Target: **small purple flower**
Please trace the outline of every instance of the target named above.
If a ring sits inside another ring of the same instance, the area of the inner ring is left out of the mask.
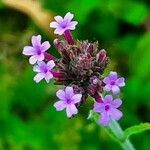
[[[60,100],[55,103],[54,106],[58,112],[59,111],[60,111],[66,108],[67,117],[71,117],[73,115],[78,113],[78,111],[75,105],[76,104],[80,102],[82,97],[82,94],[74,94],[73,88],[71,87],[66,87],[65,90],[62,90],[62,89],[58,91],[57,92],[56,94],[57,96]]]
[[[37,62],[37,66],[36,64],[33,68],[33,71],[37,72],[37,74],[34,78],[34,81],[37,83],[41,81],[43,79],[45,79],[48,84],[51,78],[52,79],[53,78],[53,74],[51,72],[52,69],[54,68],[55,64],[53,60],[50,60],[50,61],[46,63],[42,61],[41,62]]]
[[[29,60],[30,64],[34,64],[38,61],[43,61],[44,59],[44,52],[50,48],[50,43],[47,41],[46,41],[42,43],[41,42],[41,35],[36,35],[38,36],[32,36],[32,41],[31,39],[32,45],[33,46],[25,46],[23,50],[23,54],[29,56],[31,56]]]
[[[97,112],[101,114],[99,121],[99,123],[105,126],[108,126],[111,118],[115,120],[119,120],[122,116],[123,115],[121,111],[117,109],[122,103],[121,99],[117,99],[113,100],[113,97],[110,95],[106,95],[104,98],[104,99],[102,103],[95,102],[94,107],[94,112]]]
[[[67,30],[74,30],[76,25],[77,25],[77,21],[72,21],[74,15],[69,12],[63,17],[65,18],[63,18],[60,16],[55,16],[54,18],[56,21],[50,23],[50,27],[52,28],[56,28],[54,32],[55,34],[59,34],[60,35],[65,34],[63,33]]]
[[[112,91],[114,95],[115,94],[118,94],[120,92],[120,88],[118,87],[122,87],[125,86],[125,82],[124,81],[125,79],[123,77],[119,78],[117,77],[117,73],[115,72],[110,72],[109,76],[104,78],[103,83],[104,81],[105,85],[104,90],[107,91]]]

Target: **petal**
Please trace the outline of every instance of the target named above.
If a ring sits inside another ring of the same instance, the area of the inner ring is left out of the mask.
[[[41,52],[44,52],[50,48],[50,43],[47,41],[46,41],[42,43],[41,48]]]
[[[114,72],[111,71],[109,75],[110,80],[115,80],[113,81],[117,80],[117,74],[118,73]]]
[[[60,89],[62,90],[58,90],[56,93],[56,96],[61,100],[66,100],[65,94],[64,90]]]
[[[25,46],[23,50],[23,54],[26,55],[32,55],[36,54],[35,49],[31,46]]]
[[[116,82],[117,85],[121,87],[125,86],[125,82],[123,81],[126,80],[122,77],[120,78],[118,78]]]
[[[71,22],[67,25],[67,27],[68,29],[73,30],[75,29],[75,26],[79,23],[77,21],[73,21]]]
[[[34,55],[29,58],[29,63],[31,64],[35,64],[37,61],[37,55]]]
[[[36,35],[38,36],[32,36],[32,44],[34,47],[42,45],[41,44],[41,35]]]
[[[34,81],[37,83],[39,83],[45,76],[45,74],[43,73],[39,73],[34,77]]]
[[[45,75],[45,79],[48,84],[49,82],[53,77],[53,74],[50,72],[49,72]]]
[[[119,99],[115,99],[112,104],[112,106],[115,108],[119,108],[117,107],[121,106],[122,102],[122,100],[118,98]]]
[[[101,114],[99,121],[99,123],[105,126],[108,126],[110,121],[110,119],[109,115],[105,112]]]
[[[48,69],[50,70],[54,68],[55,64],[53,60],[50,60],[47,64]]]
[[[111,113],[110,114],[113,119],[118,120],[123,116],[121,115],[123,115],[121,111],[117,109],[111,109]]]
[[[110,103],[114,100],[113,99],[112,95],[106,95],[104,98],[104,103]]]
[[[112,86],[108,84],[109,85],[106,85],[103,89],[106,91],[110,91],[112,88]]]
[[[60,27],[59,27],[55,29],[54,33],[60,35],[61,35],[67,30]]]
[[[83,94],[75,94],[72,98],[74,104],[77,103],[79,103],[81,101],[82,95]]]
[[[69,22],[73,19],[74,15],[72,13],[68,12],[64,17],[64,20],[68,22]]]
[[[68,86],[68,88],[67,86],[65,90],[66,96],[66,98],[71,99],[74,95],[73,88]]]
[[[109,84],[111,82],[109,77],[105,77],[103,81],[105,84]]]
[[[43,61],[44,59],[44,54],[43,53],[40,55],[38,55],[38,61]]]
[[[38,65],[34,65],[36,66],[33,66],[33,71],[36,72],[41,72],[40,67]]]
[[[55,107],[57,111],[60,111],[64,109],[65,107],[66,109],[66,103],[65,105],[64,101],[60,100],[61,101],[58,101],[54,103],[54,107]]]
[[[71,118],[70,117],[74,114],[77,114],[78,112],[78,111],[75,105],[74,104],[71,104],[67,105],[66,109],[67,117]]]
[[[114,85],[113,84],[112,89],[113,94],[119,94],[120,92],[120,90],[118,86]]]
[[[60,16],[55,16],[54,19],[59,23],[61,23],[63,20],[64,19]]]
[[[96,112],[97,112],[101,113],[105,111],[105,108],[104,103],[99,103],[95,102],[94,105],[93,111]]]
[[[58,23],[56,22],[51,22],[50,25],[51,28],[57,28],[58,27]]]

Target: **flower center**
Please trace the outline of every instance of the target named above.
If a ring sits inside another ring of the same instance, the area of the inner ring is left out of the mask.
[[[110,85],[111,83],[111,85],[115,85],[115,81],[111,81]]]
[[[110,108],[110,106],[108,105],[107,106],[106,104],[105,109],[107,112]]]
[[[69,104],[71,103],[71,99],[67,99],[66,101],[68,105]]]
[[[63,28],[66,28],[67,24],[67,22],[63,21],[61,24],[62,29]]]

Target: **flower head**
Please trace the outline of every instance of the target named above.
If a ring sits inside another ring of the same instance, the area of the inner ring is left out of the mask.
[[[76,25],[77,25],[77,21],[72,21],[74,15],[69,12],[63,17],[65,18],[63,18],[60,16],[55,16],[54,18],[56,21],[50,23],[50,27],[52,28],[56,28],[55,29],[54,33],[57,34],[61,35],[64,34],[65,31],[68,30],[74,30]]]
[[[115,94],[118,94],[120,92],[120,88],[118,87],[122,87],[125,86],[124,78],[123,77],[119,78],[117,77],[117,73],[115,72],[110,72],[109,76],[104,78],[103,83],[104,81],[105,85],[104,90],[107,91],[111,91]]]
[[[59,101],[58,101],[54,104],[54,108],[55,107],[57,111],[60,111],[66,108],[67,117],[71,117],[73,115],[78,113],[78,111],[75,105],[76,104],[80,102],[82,97],[82,94],[74,94],[73,88],[68,86],[68,87],[65,88],[65,90],[62,90],[62,89],[58,91],[57,92],[56,94],[59,99]]]
[[[33,46],[25,46],[23,50],[23,54],[29,56],[31,56],[29,60],[30,64],[34,64],[38,61],[43,61],[44,59],[44,52],[50,48],[50,43],[47,41],[46,41],[42,43],[41,42],[41,35],[36,35],[38,36],[32,36],[32,41],[31,39],[32,45]]]
[[[104,98],[103,102],[101,103],[95,102],[94,107],[94,112],[97,112],[101,114],[99,121],[99,123],[105,126],[109,125],[110,120],[111,118],[115,120],[119,120],[122,116],[122,112],[121,111],[117,109],[122,103],[121,99],[117,99],[113,100],[113,97],[110,95],[106,95]]]
[[[51,70],[54,68],[55,64],[53,60],[52,60],[46,63],[42,61],[41,62],[37,62],[37,66],[36,64],[33,68],[33,71],[37,72],[37,74],[34,78],[34,81],[38,83],[39,82],[43,79],[45,79],[48,84],[51,78],[52,79],[53,78],[53,74],[52,74]]]

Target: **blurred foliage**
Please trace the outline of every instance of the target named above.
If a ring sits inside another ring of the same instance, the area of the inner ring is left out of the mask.
[[[32,79],[35,74],[32,72],[32,68],[28,63],[27,59],[22,54],[22,48],[30,43],[29,38],[34,34],[42,34],[45,40],[49,38],[44,33],[39,26],[28,17],[20,12],[11,9],[5,5],[0,1],[0,51],[0,150],[80,150],[91,150],[110,149],[119,150],[121,149],[107,134],[104,130],[86,119],[88,115],[88,111],[91,107],[91,102],[87,101],[81,108],[79,115],[71,119],[67,119],[64,112],[56,112],[52,105],[56,99],[55,92],[59,87],[55,87],[50,84],[48,85],[44,82],[35,85]],[[55,14],[63,15],[68,11],[75,13],[75,20],[79,21],[77,28],[73,33],[76,38],[83,39],[88,39],[91,41],[99,40],[100,44],[100,48],[105,48],[111,58],[111,63],[108,70],[116,70],[121,75],[126,77],[126,87],[123,88],[122,97],[124,102],[122,108],[124,115],[120,122],[124,129],[132,125],[142,122],[150,122],[150,77],[149,79],[150,70],[150,5],[148,0],[128,0],[124,1],[120,0],[72,0],[73,1],[65,0],[60,1],[58,0],[41,0],[42,7],[46,10]],[[147,131],[138,135],[132,135],[131,140],[138,150],[149,150],[149,146],[150,132]],[[57,56],[57,52],[52,48],[50,52]],[[50,41],[52,44],[52,37]]]

